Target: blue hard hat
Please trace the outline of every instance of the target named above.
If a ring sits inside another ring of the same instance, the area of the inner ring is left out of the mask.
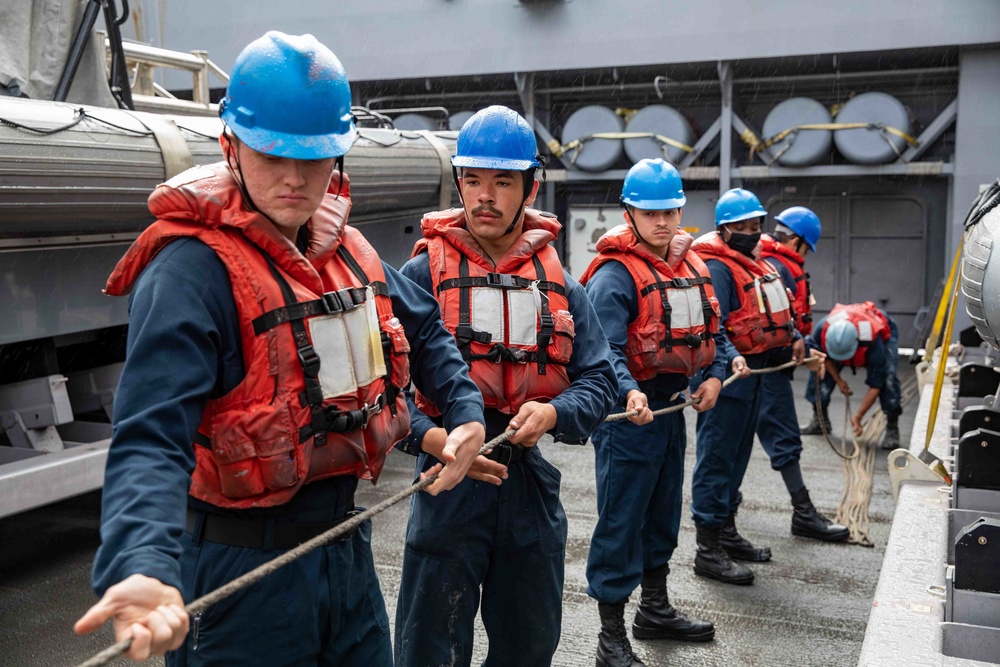
[[[656,157],[656,159],[642,159],[630,168],[624,180],[621,197],[622,203],[643,210],[668,210],[682,208],[686,202],[680,175],[676,168],[664,160]]]
[[[829,324],[825,336],[825,345],[828,356],[837,361],[844,361],[853,357],[858,348],[858,329],[849,321],[845,319]]]
[[[348,152],[357,135],[351,112],[351,92],[344,68],[335,55],[312,35],[294,36],[271,30],[247,46],[237,58],[232,70],[226,96],[220,104],[220,117],[242,142],[259,152],[274,156],[305,160],[339,157]]]
[[[458,137],[456,154],[452,156],[451,163],[455,168],[475,168],[522,171],[541,166],[537,153],[537,145],[534,132],[526,120],[513,110],[498,104],[476,112],[463,126]]]
[[[727,191],[719,199],[715,208],[715,225],[718,226],[754,218],[766,216],[766,212],[757,197],[750,191],[740,188],[736,188]]]
[[[800,206],[796,206],[787,209],[776,215],[775,219],[788,228],[808,244],[814,253],[821,234],[821,223],[817,215],[810,209]]]

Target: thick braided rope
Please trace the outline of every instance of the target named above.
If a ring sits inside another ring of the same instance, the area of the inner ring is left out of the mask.
[[[185,610],[189,615],[196,614],[225,599],[240,590],[249,586],[275,571],[319,547],[328,544],[383,511],[431,485],[439,476],[435,473],[339,524],[324,533],[309,540],[251,571],[210,592],[186,605]],[[76,667],[99,667],[124,654],[130,647],[133,640],[129,637],[101,651]],[[478,451],[480,455],[488,453],[497,446],[507,441],[516,433],[516,429],[509,429],[487,443]],[[654,412],[656,416],[678,411],[690,405],[694,405],[697,401],[689,401],[673,406]],[[798,364],[792,361],[773,368],[753,369],[751,373],[767,373],[785,369]],[[608,416],[605,421],[616,421],[636,415],[637,411]],[[724,388],[740,377],[734,373],[723,384]]]

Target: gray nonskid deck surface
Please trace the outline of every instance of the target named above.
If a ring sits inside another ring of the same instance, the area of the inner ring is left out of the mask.
[[[791,505],[779,473],[772,470],[765,452],[756,444],[742,489],[745,499],[737,521],[742,533],[754,542],[770,546],[774,555],[770,563],[750,565],[757,575],[752,587],[730,586],[695,576],[691,566],[695,549],[694,528],[689,511],[691,474],[695,459],[695,412],[687,409],[688,445],[685,467],[684,510],[678,547],[672,560],[668,582],[672,601],[682,610],[716,622],[716,640],[706,644],[687,644],[669,641],[632,642],[638,656],[651,667],[670,665],[713,666],[809,666],[854,665],[858,659],[894,510],[885,465],[885,451],[877,454],[876,475],[871,507],[873,550],[854,545],[831,545],[790,535]],[[576,447],[542,441],[543,455],[562,471],[562,498],[569,521],[562,637],[553,665],[566,666],[592,665],[599,625],[596,602],[586,595],[586,560],[590,538],[597,516],[592,446]],[[844,486],[843,465],[821,437],[805,437],[802,464],[804,477],[816,506],[832,518]],[[402,558],[401,542],[405,525],[405,511],[392,511],[377,519],[375,534],[376,562],[392,621]],[[377,489],[366,488],[362,496],[370,505],[412,479],[412,458],[393,453]],[[795,383],[796,407],[802,423],[812,412],[804,399],[805,373],[798,373]],[[477,621],[477,642],[473,665],[486,656],[487,640],[481,624]],[[839,435],[843,418],[843,401],[834,396],[831,413],[835,432]],[[902,438],[908,441],[915,405],[901,419]],[[857,396],[863,392],[863,373],[849,379]],[[629,626],[639,597],[635,592],[625,612]]]
[[[690,566],[694,551],[694,529],[687,508],[682,519],[680,539],[669,579],[671,598],[683,610],[715,621],[717,636],[712,643],[634,642],[638,654],[651,667],[667,665],[716,666],[824,666],[857,664],[893,512],[885,466],[885,454],[880,451],[872,505],[874,549],[843,545],[827,545],[789,535],[791,508],[779,474],[771,470],[765,453],[756,446],[743,488],[745,499],[738,523],[749,539],[770,546],[775,554],[771,563],[753,565],[758,581],[751,587],[732,587],[694,576]],[[89,572],[98,538],[99,507],[96,493],[0,521],[0,667],[53,667],[78,664],[112,642],[109,625],[92,638],[74,637],[71,624],[93,601]],[[554,666],[592,666],[598,625],[596,603],[586,596],[585,566],[590,536],[597,516],[592,448],[542,443],[545,454],[563,473],[562,496],[569,522],[563,632]],[[395,617],[407,508],[404,502],[376,518],[374,536],[376,562],[391,620]],[[843,488],[842,465],[821,438],[806,438],[803,462],[804,475],[817,507],[832,515]],[[413,478],[413,458],[393,452],[377,487],[362,483],[358,503],[369,506],[405,487]],[[694,461],[694,413],[688,413],[685,506],[690,502],[690,476]],[[809,406],[801,399],[805,377],[796,379],[797,408],[801,422],[809,416]],[[478,623],[475,665],[486,655],[487,646],[485,632]],[[838,433],[843,416],[842,402],[835,398],[831,417]],[[915,410],[909,409],[901,421],[902,437],[908,439]],[[633,594],[627,613],[630,624],[638,594]],[[862,375],[849,379],[856,391],[862,389]],[[163,665],[160,658],[145,664]],[[122,660],[114,665],[135,664]]]

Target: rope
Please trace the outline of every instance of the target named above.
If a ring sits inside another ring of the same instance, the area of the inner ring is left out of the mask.
[[[185,611],[190,615],[194,615],[223,600],[240,590],[253,584],[275,571],[319,547],[327,544],[354,529],[362,523],[412,495],[430,486],[439,476],[435,473],[341,523],[322,534],[309,540],[266,563],[195,600],[185,606]],[[124,654],[131,646],[133,638],[129,637],[105,649],[77,667],[99,667]],[[480,455],[487,453],[497,446],[507,441],[517,432],[511,428],[488,442],[479,451]]]
[[[320,535],[309,540],[251,571],[244,574],[186,605],[185,610],[189,615],[194,615],[223,600],[240,590],[253,584],[287,564],[353,530],[362,523],[431,485],[439,476],[435,473],[341,523]],[[133,640],[129,637],[101,651],[76,667],[100,667],[125,653],[130,647]],[[509,429],[483,445],[478,454],[483,455],[507,441],[516,433],[516,429]],[[760,369],[751,369],[751,373],[756,374],[775,372],[798,365],[794,360],[778,366]],[[681,410],[698,402],[693,399],[684,403],[655,411],[653,415],[660,415]],[[609,416],[605,421],[617,421],[637,414],[638,410]],[[735,373],[722,382],[724,387],[739,379],[739,374]]]
[[[696,405],[700,402],[700,398],[693,398],[683,403],[651,412],[654,417],[676,412],[690,406]],[[783,370],[800,365],[800,362],[790,361],[778,366],[759,369],[750,369],[751,374],[763,374],[775,372]],[[624,420],[639,414],[638,410],[627,411],[627,412],[611,414],[603,421],[608,422],[612,422]],[[738,373],[734,373],[725,380],[722,384],[723,389],[733,383],[740,377]]]
[[[874,542],[869,534],[870,522],[869,508],[872,497],[877,446],[884,434],[888,423],[885,413],[880,408],[862,426],[862,434],[855,437],[850,423],[851,407],[850,398],[845,395],[844,442],[849,431],[855,451],[850,457],[844,456],[834,446],[828,437],[823,419],[819,419],[825,436],[831,447],[843,459],[845,484],[834,521],[845,526],[849,529],[848,543],[874,548]],[[900,407],[906,406],[917,394],[918,388],[916,374],[910,371],[901,382]],[[820,405],[819,386],[817,381],[816,405]]]
[[[583,136],[562,146],[554,140],[546,145],[557,158],[571,151],[579,151],[586,143],[595,139],[610,140],[617,140],[643,138],[652,139],[660,144],[673,147],[688,153],[694,153],[694,148],[674,139],[652,132],[604,132]],[[578,152],[572,156],[571,163],[575,163]]]
[[[764,140],[759,139],[755,133],[748,128],[740,135],[740,139],[751,148],[751,160],[754,153],[758,153],[780,142],[789,136],[793,138],[800,131],[834,130],[867,129],[877,130],[886,141],[899,158],[902,154],[891,140],[890,135],[902,138],[906,143],[915,148],[919,146],[917,139],[897,128],[881,123],[856,122],[850,123],[832,123],[816,123],[795,125]],[[785,150],[790,149],[791,140]]]

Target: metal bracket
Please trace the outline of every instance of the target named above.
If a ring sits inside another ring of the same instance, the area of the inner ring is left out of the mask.
[[[908,450],[900,448],[890,452],[887,458],[888,470],[894,502],[898,500],[899,488],[902,481],[907,480],[945,483],[942,478],[916,457],[911,454]]]
[[[759,132],[737,114],[733,111],[732,118],[733,129],[742,137],[745,133],[750,133],[757,137],[762,142],[764,138],[760,136]],[[771,166],[775,162],[775,158],[767,147],[756,151],[756,153],[767,166]]]
[[[701,156],[713,141],[718,137],[721,127],[721,118],[717,118],[702,135],[692,147],[694,150],[683,158],[678,167],[682,169],[692,166]]]
[[[957,118],[957,99],[951,102],[925,129],[917,139],[917,146],[908,148],[898,159],[897,163],[909,163],[917,159],[932,145]]]
[[[545,145],[550,153],[558,157],[558,152],[561,148],[561,142],[554,138],[550,131],[537,117],[535,113],[534,78],[534,73],[528,73],[514,72],[515,84],[522,106],[525,112],[525,118]],[[567,168],[572,169],[573,165],[567,165]]]
[[[58,432],[54,426],[50,426],[39,428],[28,428],[18,412],[9,411],[0,414],[0,423],[12,446],[18,448],[49,452],[60,451],[65,448],[63,442]]]

